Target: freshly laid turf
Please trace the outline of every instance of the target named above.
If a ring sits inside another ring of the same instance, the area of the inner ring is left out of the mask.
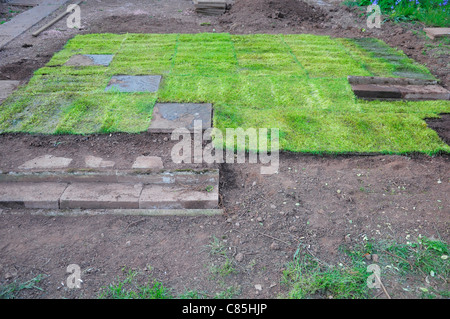
[[[56,53],[46,66],[38,70],[28,84],[14,93],[0,108],[0,132],[21,132],[55,134],[78,134],[146,131],[150,124],[153,107],[156,102],[197,102],[214,103],[214,126],[222,130],[229,128],[280,128],[280,148],[290,151],[314,153],[398,153],[421,152],[431,154],[450,151],[450,147],[439,138],[436,132],[428,128],[424,119],[450,112],[450,101],[405,102],[365,101],[356,99],[347,80],[347,75],[366,76],[410,77],[434,79],[427,69],[376,39],[344,39],[310,35],[239,35],[202,33],[198,34],[98,34],[80,35],[70,40],[62,50]],[[135,93],[105,92],[105,88],[113,75],[163,75],[158,93]],[[63,65],[76,54],[112,54],[114,58],[109,66],[69,66]]]

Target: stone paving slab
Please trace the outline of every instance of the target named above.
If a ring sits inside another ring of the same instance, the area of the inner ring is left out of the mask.
[[[109,66],[114,56],[112,55],[79,55],[79,54],[71,57],[64,65],[67,66]]]
[[[26,162],[18,167],[20,169],[46,169],[65,168],[69,166],[72,161],[72,159],[70,158],[56,157],[52,155],[45,155],[33,159]]]
[[[162,157],[150,156],[138,156],[132,166],[133,169],[162,169],[163,167],[163,162],[161,158]]]
[[[102,157],[86,156],[85,159],[85,163],[87,167],[92,168],[110,168],[114,167],[115,163],[114,161],[107,161],[101,158]]]
[[[158,91],[160,82],[162,78],[160,75],[143,75],[139,76],[119,75],[113,76],[105,89],[105,92],[111,91],[115,91],[131,93],[136,92],[151,92],[153,93]]]
[[[212,190],[208,191],[204,190],[200,191],[194,188],[190,188],[174,186],[171,187],[158,185],[145,186],[140,197],[139,206],[140,209],[212,209],[217,208],[218,202],[218,187],[214,186]]]
[[[0,206],[9,207],[22,207],[29,208],[52,209],[58,209],[60,196],[62,195],[68,184],[64,183],[0,183]]]
[[[0,104],[5,100],[6,100],[8,96],[14,92],[16,90],[20,83],[20,81],[8,80],[1,80],[0,83]]]
[[[201,104],[189,103],[158,103],[154,106],[152,119],[148,131],[154,133],[171,133],[174,129],[181,128],[186,128],[193,132],[194,129],[194,121],[202,120],[202,129],[205,130],[212,127],[212,104],[206,103]]]
[[[9,21],[1,25],[0,26],[0,34],[2,35],[0,38],[0,48],[6,45],[15,38],[35,25],[56,10],[62,5],[68,2],[68,0],[42,0],[38,5],[30,9],[19,14]]]
[[[90,209],[139,209],[139,199],[143,186],[142,184],[131,184],[117,183],[113,184],[97,183],[76,183],[69,185],[60,198],[60,209],[73,209],[77,208]]]
[[[426,28],[422,29],[424,30],[429,38],[434,40],[435,39],[445,37],[450,37],[450,28]]]

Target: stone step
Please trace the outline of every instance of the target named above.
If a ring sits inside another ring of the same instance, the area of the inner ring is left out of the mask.
[[[168,170],[97,170],[94,169],[82,170],[61,169],[63,170],[41,171],[37,170],[31,171],[0,172],[0,182],[48,182],[69,183],[84,182],[107,183],[131,183],[154,184],[196,184],[203,183],[218,184],[219,172],[217,169],[190,169]]]
[[[84,174],[80,172],[75,173],[55,172],[28,172],[1,174],[0,185],[0,207],[7,208],[60,209],[85,209],[166,210],[194,209],[213,210],[218,208],[219,200],[219,170],[208,170],[206,171],[197,171],[171,172],[166,176],[160,176],[165,173],[139,174],[132,172],[118,172],[114,175],[103,172],[95,174],[91,172]]]
[[[69,184],[65,183],[50,183],[0,183],[0,207],[17,208],[55,209],[59,209],[59,200]]]

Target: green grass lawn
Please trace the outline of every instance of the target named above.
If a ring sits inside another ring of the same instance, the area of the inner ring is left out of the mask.
[[[427,69],[376,39],[355,40],[309,35],[239,35],[204,33],[200,34],[101,34],[79,35],[69,41],[62,51],[56,53],[46,66],[36,71],[29,83],[14,93],[0,108],[0,132],[20,132],[54,134],[78,134],[124,132],[139,133],[148,129],[151,119],[153,107],[156,102],[208,102],[214,104],[214,126],[220,129],[231,128],[280,128],[280,148],[290,151],[314,153],[347,153],[356,152],[397,153],[420,152],[431,154],[450,151],[449,147],[426,125],[425,118],[438,117],[440,113],[450,113],[450,101],[397,102],[365,101],[356,99],[347,80],[347,75],[400,77],[404,76],[434,79]],[[133,93],[103,92],[112,75],[133,75],[160,74],[163,78],[158,93]],[[113,54],[114,58],[109,66],[63,66],[75,54]]]

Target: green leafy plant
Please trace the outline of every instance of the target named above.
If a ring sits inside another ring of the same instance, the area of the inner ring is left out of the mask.
[[[447,27],[450,25],[450,13],[449,15],[450,5],[447,0],[361,0],[359,3],[360,6],[367,6],[371,4],[377,4],[380,6],[382,13],[386,14],[393,20],[398,22],[407,21],[420,21],[430,26]]]

